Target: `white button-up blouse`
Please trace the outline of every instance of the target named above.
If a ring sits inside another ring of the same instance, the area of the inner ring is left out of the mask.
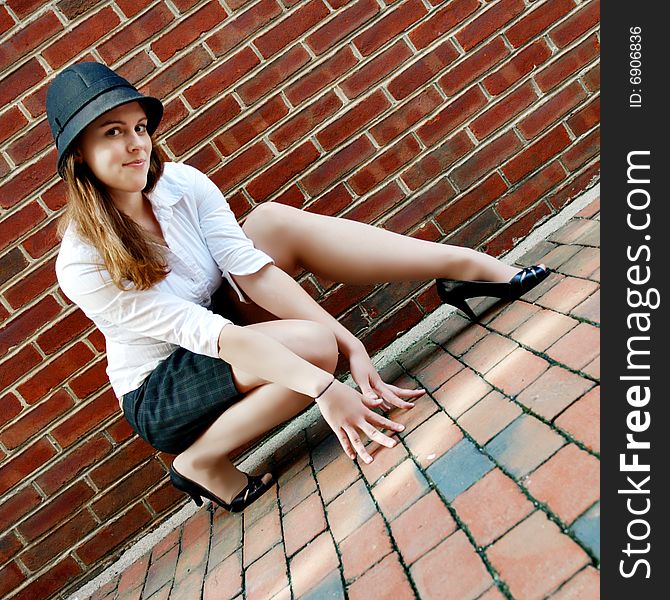
[[[218,357],[218,336],[229,320],[208,310],[212,295],[225,277],[243,302],[247,301],[231,276],[254,273],[273,260],[269,255],[254,247],[252,242],[243,232],[222,193],[208,177],[193,167],[177,163],[165,163],[163,175],[148,196],[168,247],[166,256],[170,270],[166,278],[148,290],[121,290],[113,283],[98,251],[79,237],[71,224],[63,238],[56,263],[57,278],[62,290],[94,322],[106,339],[107,371],[113,390],[118,398],[139,387],[152,370],[178,347],[211,357]]]

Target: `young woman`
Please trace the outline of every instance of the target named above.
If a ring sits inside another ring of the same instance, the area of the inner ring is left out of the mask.
[[[396,442],[380,430],[402,431],[403,427],[371,409],[414,406],[411,400],[425,392],[401,388],[382,382],[361,342],[327,313],[292,278],[302,267],[332,281],[365,283],[436,278],[441,299],[461,308],[474,318],[464,299],[483,294],[509,299],[517,298],[547,275],[543,266],[519,270],[473,250],[418,240],[345,219],[321,216],[270,202],[253,209],[241,229],[220,190],[204,175],[186,164],[164,163],[151,138],[163,114],[161,101],[140,94],[130,83],[100,63],[81,63],[65,69],[53,81],[47,95],[47,113],[58,151],[58,171],[67,184],[69,194],[56,270],[61,289],[97,326],[106,338],[109,379],[128,421],[141,437],[157,449],[176,455],[169,474],[174,485],[200,504],[202,495],[231,511],[240,511],[272,485],[272,476],[253,477],[236,470],[227,455],[316,402],[349,457],[372,461],[361,440],[361,433],[389,448]],[[252,301],[280,319],[240,327],[217,311],[215,293],[225,278],[242,302]],[[333,378],[339,351],[346,356],[361,393]]]

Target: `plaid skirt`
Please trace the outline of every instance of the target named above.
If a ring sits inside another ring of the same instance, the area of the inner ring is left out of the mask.
[[[187,448],[228,408],[242,398],[234,383],[230,365],[219,358],[210,358],[179,347],[154,369],[139,388],[123,396],[122,404],[125,417],[138,435],[156,449],[171,454],[179,454]],[[212,310],[224,316],[229,312],[213,301]]]
[[[139,388],[123,396],[123,410],[126,418],[138,435],[156,449],[171,454],[179,454],[187,448],[228,408],[242,397],[235,386],[230,365],[223,360],[198,354],[179,348],[155,368]]]

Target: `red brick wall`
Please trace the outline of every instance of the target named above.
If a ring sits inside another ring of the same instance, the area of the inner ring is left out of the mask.
[[[239,218],[263,201],[277,201],[326,214],[349,217],[422,238],[474,246],[499,255],[589,185],[599,173],[599,6],[597,0],[498,1],[380,0],[64,0],[49,2],[6,0],[0,7],[0,407],[0,596],[39,598],[80,585],[142,534],[174,512],[184,500],[165,481],[165,458],[131,435],[106,380],[103,338],[60,292],[54,274],[56,220],[64,201],[44,109],[46,86],[58,70],[76,61],[94,59],[110,64],[146,92],[164,98],[167,112],[158,137],[170,156],[206,171],[224,192]],[[418,322],[438,304],[430,284],[342,288],[309,276],[301,284],[375,351]]]

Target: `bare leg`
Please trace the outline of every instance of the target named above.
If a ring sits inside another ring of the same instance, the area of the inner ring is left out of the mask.
[[[203,486],[228,503],[246,486],[247,482],[245,475],[235,467],[228,457],[233,450],[255,439],[299,413],[311,403],[312,399],[276,384],[265,384],[246,394],[244,398],[223,413],[207,430],[204,434],[185,451],[175,458],[174,463],[179,473]]]
[[[294,274],[299,266],[328,280],[358,284],[397,281],[427,280],[439,277],[455,279],[491,281],[509,281],[519,270],[491,256],[468,248],[425,241],[402,235],[369,225],[346,219],[318,215],[279,204],[269,203],[256,208],[244,223],[244,230],[257,247],[278,258],[285,270]]]
[[[174,465],[179,473],[205,487],[226,502],[230,502],[247,484],[246,476],[234,466],[227,456],[234,450],[250,442],[304,410],[312,402],[311,398],[274,383],[268,383],[233,367],[233,375],[238,390],[245,394],[243,398],[223,413],[189,448],[174,459]],[[316,323],[294,320],[284,320],[250,325],[277,339],[297,354],[326,370],[334,372],[337,362],[337,343],[332,333],[323,326]]]

